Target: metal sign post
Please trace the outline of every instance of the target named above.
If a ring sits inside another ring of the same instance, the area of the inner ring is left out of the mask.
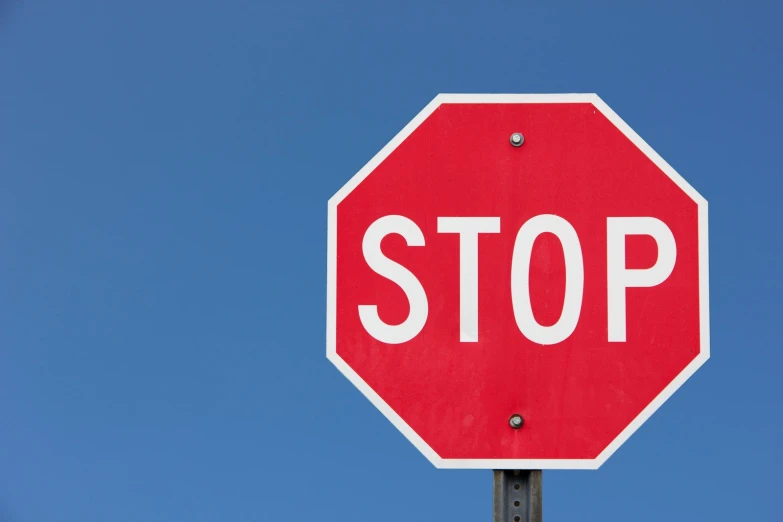
[[[494,470],[493,485],[493,522],[542,522],[543,486],[543,474],[541,470]]]

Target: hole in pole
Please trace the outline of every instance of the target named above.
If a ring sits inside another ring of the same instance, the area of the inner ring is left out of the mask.
[[[515,490],[519,490],[520,488],[520,484],[514,484],[514,488]]]
[[[514,501],[514,505],[515,507],[519,507],[520,506],[520,502],[518,501]]]
[[[519,515],[518,515],[514,517],[514,520],[515,522],[519,522],[521,519]]]

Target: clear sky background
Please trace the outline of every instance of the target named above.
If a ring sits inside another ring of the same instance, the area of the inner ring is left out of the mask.
[[[783,139],[783,10],[779,2],[701,2],[353,1],[124,1],[0,0],[0,522],[483,521],[491,520],[491,471],[437,471],[325,358],[326,200],[439,92],[596,92],[710,201],[712,358],[599,470],[545,472],[546,521],[782,521],[783,403],[781,155]]]

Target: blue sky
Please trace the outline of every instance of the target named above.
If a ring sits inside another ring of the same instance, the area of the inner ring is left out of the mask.
[[[608,2],[412,2],[88,1],[20,0],[0,3],[0,522],[121,522],[490,520],[491,472],[436,470],[325,358],[326,200],[438,92],[596,92],[710,201],[712,357],[599,471],[545,472],[545,513],[548,521],[781,520],[783,442],[780,313],[783,288],[780,203],[783,100],[781,6],[773,2],[660,2],[610,7]]]

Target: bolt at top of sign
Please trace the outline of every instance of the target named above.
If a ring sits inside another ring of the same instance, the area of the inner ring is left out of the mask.
[[[513,133],[510,137],[510,141],[513,146],[517,147],[521,146],[524,142],[524,137],[521,133],[515,132],[517,133]]]
[[[707,268],[707,204],[702,197],[595,95],[440,95],[329,201],[327,356],[437,467],[512,468],[598,468],[709,356]],[[524,155],[510,154],[509,147],[525,144]]]

